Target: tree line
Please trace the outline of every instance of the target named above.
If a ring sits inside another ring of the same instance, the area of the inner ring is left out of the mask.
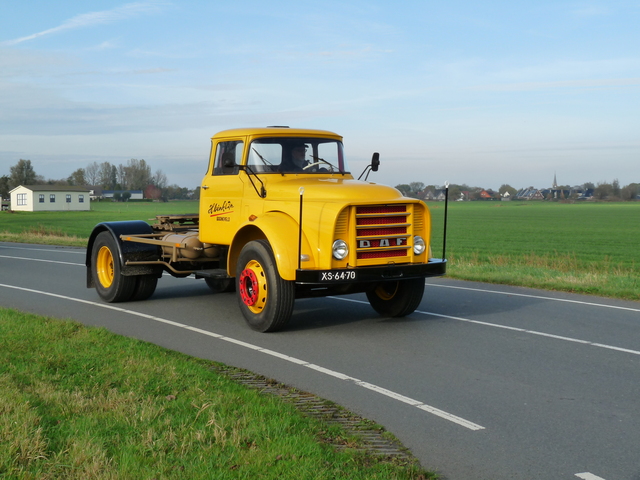
[[[610,183],[606,182],[599,182],[595,184],[591,182],[587,182],[579,187],[582,191],[590,191],[594,199],[598,200],[617,201],[628,201],[637,200],[640,193],[640,183],[631,183],[623,187],[621,186],[619,181],[616,179]],[[482,192],[488,192],[496,198],[501,198],[507,191],[512,198],[520,191],[507,184],[503,184],[497,192],[479,187],[474,187],[464,184],[458,185],[452,183],[449,187],[449,199],[456,200],[464,195],[465,199],[474,200],[479,200],[484,199],[481,195]],[[399,184],[394,187],[406,196],[416,198],[425,198],[426,192],[439,192],[444,190],[445,186],[426,185],[422,182],[412,182],[408,184]],[[575,192],[577,187],[563,186],[558,186],[556,190],[567,192]]]
[[[141,190],[145,192],[145,197],[157,200],[180,199],[191,199],[199,192],[175,185],[169,185],[165,174],[159,169],[152,173],[151,166],[143,159],[130,159],[124,164],[115,165],[108,162],[98,163],[93,161],[84,168],[78,168],[67,177],[60,179],[46,179],[42,176],[37,174],[30,160],[20,159],[16,164],[10,167],[10,174],[0,177],[0,195],[4,198],[9,197],[9,191],[20,185],[59,185],[96,187],[105,190],[118,190],[122,191]]]

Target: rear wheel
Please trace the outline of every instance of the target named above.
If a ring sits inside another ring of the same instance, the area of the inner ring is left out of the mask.
[[[121,302],[129,300],[133,295],[136,289],[137,277],[129,276],[125,276],[121,274],[121,268],[118,256],[118,250],[116,241],[109,231],[104,231],[97,236],[92,249],[92,278],[99,296],[104,300],[110,303]]]
[[[241,251],[237,265],[236,286],[240,308],[247,322],[252,329],[262,332],[270,332],[279,330],[285,327],[292,314],[295,296],[294,282],[284,280],[280,277],[271,247],[267,241],[263,240],[248,242]]]
[[[420,303],[423,296],[425,285],[423,278],[385,282],[379,284],[374,288],[366,292],[367,297],[371,305],[379,314],[391,317],[401,317],[413,313]]]
[[[159,278],[155,275],[141,275],[134,277],[137,283],[134,291],[130,300],[133,301],[139,301],[148,299],[155,291],[157,284]]]

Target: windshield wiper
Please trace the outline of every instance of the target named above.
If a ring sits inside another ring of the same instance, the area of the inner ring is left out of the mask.
[[[311,155],[313,156],[311,156],[314,161],[315,162],[309,164],[302,168],[305,170],[311,167],[321,164],[325,164],[329,166],[329,170],[332,174],[335,171],[339,171],[339,168],[327,161],[322,158],[318,157]]]

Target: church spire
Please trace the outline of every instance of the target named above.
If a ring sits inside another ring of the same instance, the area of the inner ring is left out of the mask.
[[[558,186],[556,178],[556,174],[554,171],[554,178],[552,186],[553,189],[557,189]]]

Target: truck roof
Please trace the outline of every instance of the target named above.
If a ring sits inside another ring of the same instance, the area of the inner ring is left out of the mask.
[[[212,138],[238,137],[257,136],[280,136],[284,137],[293,136],[305,136],[314,137],[319,136],[336,138],[334,139],[342,140],[342,136],[330,131],[322,130],[293,128],[281,126],[275,126],[271,127],[252,127],[231,129],[222,131],[215,134]]]

